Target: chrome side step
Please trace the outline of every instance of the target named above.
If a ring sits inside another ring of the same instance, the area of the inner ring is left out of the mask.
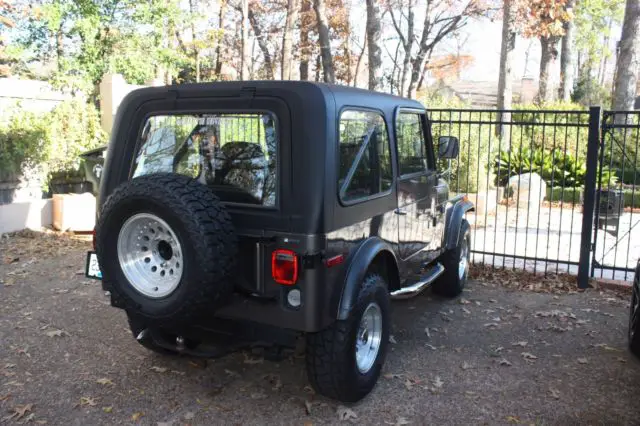
[[[407,299],[416,296],[433,283],[445,270],[441,263],[437,263],[432,267],[423,275],[419,281],[409,286],[401,288],[392,292],[391,293],[391,299]]]

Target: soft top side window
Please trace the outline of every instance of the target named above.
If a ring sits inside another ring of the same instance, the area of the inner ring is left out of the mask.
[[[412,111],[406,111],[400,110],[396,117],[396,140],[398,155],[399,171],[401,176],[424,172],[428,171],[428,162],[423,117],[423,113]]]
[[[339,171],[338,184],[340,199],[348,203],[364,199],[387,192],[392,188],[392,169],[388,133],[386,124],[382,115],[378,112],[358,110],[344,110],[340,116],[339,131]]]
[[[223,201],[266,206],[274,206],[276,202],[277,159],[279,138],[276,132],[275,117],[269,113],[220,113],[218,114],[191,114],[157,115],[149,117],[145,123],[141,135],[140,148],[135,159],[133,177],[159,172],[183,174],[197,179],[203,183],[210,186]]]

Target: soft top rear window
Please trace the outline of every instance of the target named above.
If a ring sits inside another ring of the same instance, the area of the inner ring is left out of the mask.
[[[149,117],[144,124],[138,145],[140,147],[135,159],[133,177],[162,172],[183,174],[197,179],[202,183],[210,186],[223,201],[266,206],[275,206],[276,200],[277,160],[279,140],[276,130],[276,120],[272,113],[237,113],[158,115]]]

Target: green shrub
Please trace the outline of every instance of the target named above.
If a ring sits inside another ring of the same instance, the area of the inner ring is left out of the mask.
[[[494,158],[495,182],[497,186],[506,186],[510,177],[531,172],[539,174],[548,185],[570,188],[583,187],[586,177],[586,166],[584,162],[578,160],[569,153],[539,149],[522,148],[516,151],[503,151]],[[601,180],[603,186],[611,186],[616,184],[618,180],[615,171],[603,166]]]
[[[546,192],[546,201],[557,202],[562,201],[566,203],[570,203],[577,204],[581,203],[582,197],[582,190],[583,189],[579,188],[555,187],[547,187]]]
[[[624,203],[624,207],[629,207],[640,208],[640,188],[635,190],[635,192],[632,190],[625,190],[623,191]]]
[[[105,143],[106,133],[101,129],[98,111],[91,105],[79,100],[71,100],[60,103],[49,113],[34,114],[18,107],[10,114],[10,118],[0,126],[0,180],[5,180],[22,175],[28,169],[37,169],[42,175],[42,181],[51,176],[80,176],[81,165],[79,154],[85,151],[99,146]]]

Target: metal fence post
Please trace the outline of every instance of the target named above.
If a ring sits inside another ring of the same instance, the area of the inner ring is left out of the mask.
[[[587,154],[586,165],[586,178],[584,190],[583,214],[578,275],[578,288],[589,288],[590,265],[592,246],[592,236],[594,225],[593,220],[595,209],[596,185],[598,178],[598,154],[600,142],[601,116],[601,106],[591,106],[589,113],[589,124]]]

